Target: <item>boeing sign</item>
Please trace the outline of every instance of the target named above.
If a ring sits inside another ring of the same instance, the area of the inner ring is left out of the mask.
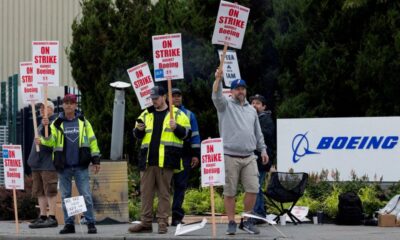
[[[301,158],[309,154],[316,154],[319,152],[310,151],[309,147],[309,143],[307,137],[306,138],[307,133],[303,133],[305,134],[298,134],[293,138],[292,143],[292,147],[293,155],[292,159],[293,163],[297,163]]]
[[[319,172],[323,169],[333,170],[337,169],[340,173],[343,180],[349,180],[351,176],[350,172],[355,171],[358,176],[368,175],[369,179],[373,182],[375,176],[379,179],[382,175],[385,181],[399,181],[400,175],[391,166],[399,165],[400,159],[400,146],[398,145],[400,134],[400,117],[367,117],[363,118],[321,118],[299,119],[278,119],[278,126],[277,163],[279,171],[286,171],[291,168],[296,171],[315,172]]]

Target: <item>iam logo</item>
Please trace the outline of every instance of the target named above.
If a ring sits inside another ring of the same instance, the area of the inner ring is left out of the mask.
[[[307,132],[303,134],[298,134],[293,138],[292,143],[292,147],[293,155],[292,159],[293,163],[297,163],[301,158],[307,155],[314,154],[319,154],[319,152],[311,151],[309,147],[309,143],[306,135],[307,135],[308,132]]]

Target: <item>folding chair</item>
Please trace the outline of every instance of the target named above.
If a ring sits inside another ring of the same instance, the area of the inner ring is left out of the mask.
[[[279,217],[285,214],[287,214],[294,224],[301,223],[299,219],[291,213],[291,211],[299,199],[303,195],[308,179],[308,174],[301,172],[297,173],[279,172],[272,172],[271,176],[265,196],[274,207],[279,211],[279,215],[273,220],[279,222]],[[290,208],[285,208],[282,203],[291,203]],[[274,202],[277,201],[280,205]]]

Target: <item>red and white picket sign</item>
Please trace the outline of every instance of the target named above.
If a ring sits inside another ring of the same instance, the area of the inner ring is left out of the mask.
[[[182,52],[182,45],[181,36],[180,32],[175,34],[158,35],[152,37],[153,52],[154,70],[154,76],[155,82],[166,80],[183,79],[184,77],[183,67]]]
[[[220,4],[217,18],[214,30],[212,41],[213,44],[227,45],[234,48],[241,49],[245,32],[250,9],[243,6],[225,1],[221,1]]]
[[[2,145],[2,151],[3,161],[4,173],[5,185],[6,189],[24,189],[24,176],[23,161],[22,156],[21,145]]]
[[[33,71],[32,62],[20,62],[20,75],[22,94],[23,103],[28,104],[40,102],[41,102],[42,99],[39,85],[35,82],[33,80]]]
[[[33,72],[33,76],[34,82],[40,85],[53,86],[59,86],[59,41],[32,41],[32,56]]]
[[[201,142],[201,177],[202,187],[211,186],[225,185],[225,168],[223,146],[223,142],[222,138],[216,138],[212,139],[207,139]]]
[[[127,70],[127,71],[132,84],[134,90],[139,101],[142,110],[153,105],[150,96],[150,91],[154,86],[154,84],[152,76],[148,65],[146,61]]]

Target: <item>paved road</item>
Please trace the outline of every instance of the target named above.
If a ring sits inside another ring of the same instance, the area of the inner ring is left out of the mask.
[[[296,225],[289,224],[285,226],[275,225],[277,226],[265,225],[260,226],[261,233],[258,235],[250,235],[238,229],[236,236],[225,236],[226,224],[217,224],[217,235],[216,239],[244,239],[248,240],[253,239],[274,239],[321,240],[389,240],[400,239],[400,227],[387,228],[366,226],[339,226],[331,224],[318,225],[308,224]],[[205,228],[183,236],[174,237],[175,227],[169,227],[169,234],[161,235],[157,234],[157,224],[153,225],[154,234],[130,234],[126,231],[131,224],[98,225],[98,234],[94,235],[88,235],[86,226],[82,226],[83,232],[81,234],[79,225],[76,226],[77,234],[59,235],[58,232],[63,226],[57,228],[37,229],[28,229],[28,222],[24,222],[20,223],[20,234],[16,236],[14,223],[9,221],[2,221],[0,224],[0,240],[7,239],[102,239],[117,239],[121,240],[136,239],[186,239],[195,240],[212,239],[211,234],[211,225],[207,224]]]

